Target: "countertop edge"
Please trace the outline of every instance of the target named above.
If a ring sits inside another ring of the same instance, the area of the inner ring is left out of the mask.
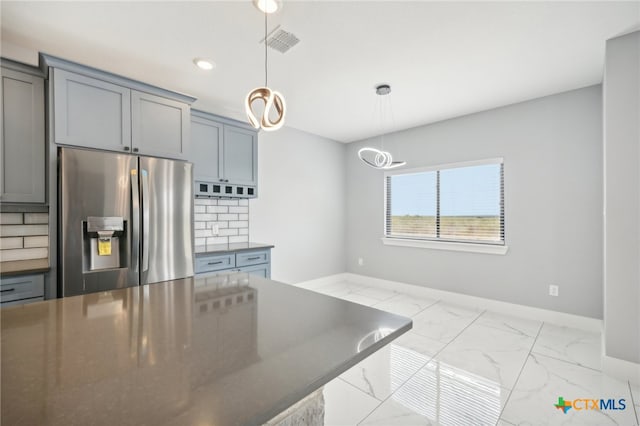
[[[228,245],[197,246],[196,246],[194,251],[195,257],[200,257],[208,255],[217,254],[232,253],[248,251],[262,250],[267,249],[271,249],[276,246],[272,244],[252,243],[247,243],[252,246],[244,247],[235,247]],[[243,244],[242,242],[237,244]],[[206,247],[212,247],[209,249]]]
[[[413,322],[412,318],[404,317],[410,320],[407,324],[391,333],[373,344],[331,372],[319,378],[315,381],[307,386],[304,391],[305,395],[297,399],[293,397],[283,399],[273,406],[272,409],[251,420],[248,424],[265,424],[279,414],[322,387],[365,359],[407,332],[413,328]]]

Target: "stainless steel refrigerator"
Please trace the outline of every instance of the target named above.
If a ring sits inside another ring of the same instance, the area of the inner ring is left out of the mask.
[[[59,153],[59,222],[58,231],[60,254],[59,290],[62,297],[184,278],[193,275],[193,184],[191,163],[148,157],[69,148],[60,148]]]

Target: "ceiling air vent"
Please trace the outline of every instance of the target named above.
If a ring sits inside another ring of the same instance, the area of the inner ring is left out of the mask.
[[[282,53],[286,52],[294,46],[300,41],[294,34],[286,31],[277,26],[267,37],[266,40],[267,46],[273,49]]]

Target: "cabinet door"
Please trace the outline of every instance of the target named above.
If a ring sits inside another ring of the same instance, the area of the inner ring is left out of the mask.
[[[116,151],[129,151],[131,144],[131,91],[127,88],[59,69],[51,69],[54,85],[53,101],[54,109],[54,143]]]
[[[250,274],[259,276],[263,278],[270,279],[270,263],[266,263],[268,264],[263,264],[259,265],[242,267],[237,270],[243,272]]]
[[[223,175],[231,184],[248,185],[257,185],[257,133],[253,131],[225,124],[224,129],[223,164]]]
[[[220,172],[221,168],[222,157],[221,153],[222,147],[222,124],[211,120],[193,116],[191,120],[191,143],[190,160],[194,165],[194,176],[195,180],[210,182],[218,182],[222,177]]]
[[[44,115],[44,82],[42,78],[2,68],[0,90],[2,127],[0,137],[0,202],[22,202],[45,203],[45,152]]]
[[[190,126],[190,109],[188,104],[158,96],[132,90],[132,144],[133,152],[147,155],[184,160],[188,159],[190,140],[189,130]]]

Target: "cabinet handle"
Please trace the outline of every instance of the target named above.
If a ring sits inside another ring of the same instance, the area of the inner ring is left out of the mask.
[[[219,179],[220,182],[225,182],[225,179]]]
[[[15,288],[11,288],[9,289],[4,289],[0,290],[0,293],[3,293],[15,291]]]
[[[208,262],[208,265],[214,265],[221,264],[224,262],[222,261],[218,261],[216,262]]]
[[[255,256],[257,257],[250,257],[246,259],[248,260],[257,260],[261,258],[260,256]]]
[[[122,149],[124,149],[124,151],[129,151],[130,149],[130,147],[126,146]]]
[[[133,152],[139,152],[139,149],[137,148],[133,148]]]

